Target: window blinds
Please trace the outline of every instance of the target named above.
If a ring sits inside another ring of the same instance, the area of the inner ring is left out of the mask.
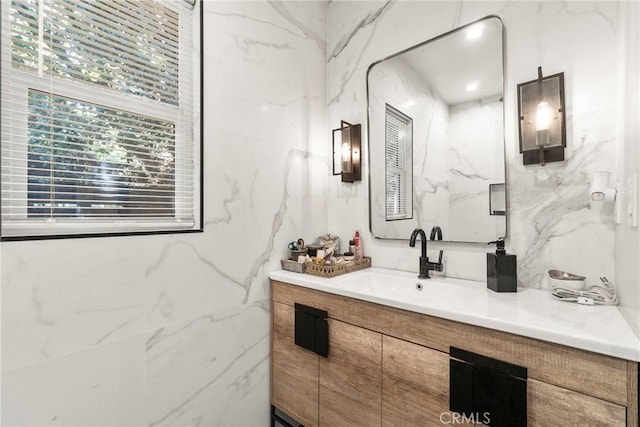
[[[412,168],[412,119],[386,103],[385,120],[385,213],[387,220],[396,220],[412,218],[412,195],[413,191]]]
[[[10,5],[2,3],[2,236],[139,231],[194,228],[199,220],[198,155],[198,129],[194,126],[197,110],[194,86],[199,80],[197,65],[197,11],[186,1],[118,0],[12,0]]]

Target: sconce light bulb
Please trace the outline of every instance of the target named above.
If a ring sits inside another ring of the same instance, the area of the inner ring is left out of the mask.
[[[547,101],[543,101],[538,104],[537,108],[536,117],[536,130],[539,131],[544,130],[548,130],[550,125],[551,119],[551,110],[549,105]]]
[[[342,148],[342,155],[343,161],[346,161],[350,159],[350,145],[347,143],[343,143]]]
[[[342,172],[350,173],[352,169],[352,161],[351,146],[348,142],[344,142],[342,145]]]

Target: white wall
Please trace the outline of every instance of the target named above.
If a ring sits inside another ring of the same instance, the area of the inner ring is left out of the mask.
[[[269,413],[269,337],[268,272],[279,268],[287,243],[301,235],[317,235],[326,230],[324,196],[327,182],[325,99],[325,4],[317,2],[228,2],[205,3],[204,99],[205,123],[205,232],[201,234],[2,243],[2,409],[4,425],[121,426],[163,425],[240,426],[267,426]]]
[[[622,5],[620,12],[622,30],[620,34],[620,63],[621,71],[618,75],[619,105],[618,114],[619,144],[619,171],[618,178],[625,187],[629,177],[640,176],[640,102],[640,87],[639,83],[640,69],[640,5],[636,2],[627,2]],[[636,332],[640,337],[640,233],[638,228],[630,225],[627,217],[623,214],[623,223],[616,227],[615,261],[617,284],[623,312]],[[629,199],[625,190],[617,196],[622,198],[622,211],[626,214]],[[637,196],[640,200],[640,185]]]
[[[614,238],[612,217],[590,209],[586,192],[594,171],[614,169],[616,127],[616,35],[618,16],[616,2],[339,2],[328,4],[328,86],[329,124],[335,124],[342,120],[366,123],[365,74],[369,64],[405,48],[490,14],[497,14],[506,26],[505,127],[508,197],[508,251],[517,254],[520,286],[541,287],[547,269],[556,268],[588,276],[590,283],[602,276],[614,279],[613,254]],[[568,144],[565,162],[523,167],[518,147],[516,84],[536,78],[538,66],[542,66],[545,74],[565,72]],[[363,181],[354,185],[341,184],[336,180],[329,182],[329,230],[340,235],[350,235],[354,229],[368,230],[367,169]],[[375,266],[417,271],[419,253],[405,242],[375,240],[365,232],[364,252],[372,257]],[[486,278],[486,245],[445,245],[446,274],[453,276],[482,280]]]

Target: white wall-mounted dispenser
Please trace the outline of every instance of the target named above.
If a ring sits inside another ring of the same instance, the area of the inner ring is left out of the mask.
[[[591,201],[597,202],[614,201],[616,198],[617,190],[614,188],[609,187],[610,172],[600,171],[595,174],[593,179],[591,185],[589,192]]]

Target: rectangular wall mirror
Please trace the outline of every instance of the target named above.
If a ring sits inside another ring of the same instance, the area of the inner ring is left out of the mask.
[[[367,72],[370,229],[375,237],[385,239],[408,239],[414,228],[423,228],[427,233],[436,225],[441,227],[444,241],[469,242],[489,242],[506,235],[506,215],[503,86],[503,25],[499,18],[491,16],[474,22],[405,50],[372,64]]]

